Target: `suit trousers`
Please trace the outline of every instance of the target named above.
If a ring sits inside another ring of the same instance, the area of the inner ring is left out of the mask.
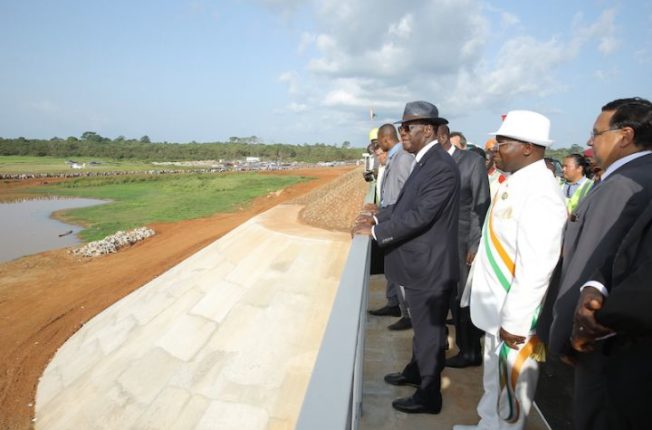
[[[481,419],[478,425],[478,429],[485,430],[521,430],[525,428],[526,420],[532,405],[538,380],[538,364],[532,360],[526,360],[521,370],[520,380],[516,387],[515,394],[520,406],[520,412],[518,420],[513,425],[501,419],[497,412],[497,403],[500,389],[499,378],[499,357],[497,348],[501,341],[499,337],[486,333],[483,358],[483,383],[484,393],[477,407],[477,412]]]
[[[408,317],[407,306],[405,299],[404,293],[399,285],[387,280],[386,291],[387,304],[391,306],[399,306],[403,317]]]
[[[594,352],[578,354],[575,369],[574,416],[574,427],[578,430],[634,430],[651,428],[648,409],[652,403],[652,367],[649,362],[652,352],[652,338],[648,337],[625,339],[617,337],[600,343]]]
[[[441,374],[445,364],[446,329],[445,321],[448,310],[448,305],[455,283],[450,283],[449,287],[436,290],[425,288],[404,287],[406,300],[409,310],[414,332],[413,341],[413,352],[411,361],[403,371],[404,375],[413,378],[417,376],[421,378],[420,390],[425,393],[440,396]]]
[[[456,297],[452,297],[451,302],[451,312],[455,328],[455,341],[461,355],[468,360],[479,360],[482,355],[481,339],[484,333],[473,324],[470,314],[470,307],[460,307],[461,298]]]

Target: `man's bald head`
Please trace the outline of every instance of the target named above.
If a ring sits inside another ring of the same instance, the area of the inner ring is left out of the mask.
[[[395,144],[399,142],[398,135],[396,129],[393,124],[388,123],[381,126],[378,130],[378,134],[379,146],[385,151],[389,151]]]

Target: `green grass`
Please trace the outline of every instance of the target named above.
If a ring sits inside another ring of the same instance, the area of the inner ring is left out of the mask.
[[[156,166],[151,163],[142,161],[119,161],[115,160],[90,157],[75,157],[67,158],[24,156],[0,156],[0,174],[41,173],[48,173],[108,171],[140,171],[156,169],[184,169],[184,167],[174,166]],[[73,169],[65,162],[68,160],[73,160],[80,163],[86,163],[87,167],[83,169]],[[91,160],[101,164],[96,165],[90,165]]]
[[[266,175],[259,173],[240,173],[223,175],[197,174],[166,176],[150,176],[142,175],[82,178],[57,184],[50,184],[29,191],[39,194],[82,197],[111,200],[108,204],[65,211],[58,214],[64,221],[83,225],[87,228],[79,234],[83,240],[90,241],[100,239],[117,231],[129,229],[155,222],[168,222],[205,217],[215,213],[232,211],[258,197],[308,179],[304,177]]]

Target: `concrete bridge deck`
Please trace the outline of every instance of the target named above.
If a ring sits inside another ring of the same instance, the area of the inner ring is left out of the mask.
[[[386,326],[396,321],[397,318],[367,316],[367,333],[365,351],[361,430],[372,430],[407,429],[413,430],[452,429],[453,424],[477,424],[479,419],[476,412],[476,407],[482,394],[482,367],[459,369],[445,368],[442,377],[443,408],[439,415],[420,414],[416,415],[405,414],[394,410],[391,406],[392,399],[411,395],[415,388],[390,386],[382,378],[388,373],[399,371],[409,362],[411,355],[412,330],[395,332],[387,330]],[[381,275],[371,276],[369,287],[369,308],[374,309],[385,305],[385,278]],[[528,419],[526,430],[548,430],[547,426],[534,407]],[[454,327],[449,326],[449,349],[447,356],[457,355],[454,338]]]
[[[331,232],[302,225],[296,220],[301,206],[282,205],[257,216],[99,314],[67,341],[54,357],[41,378],[37,391],[35,428],[40,429],[291,429],[296,422],[350,244],[348,234]]]

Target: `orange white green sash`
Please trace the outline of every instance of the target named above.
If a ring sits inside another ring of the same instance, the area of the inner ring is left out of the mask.
[[[494,229],[493,220],[493,213],[495,205],[498,199],[498,195],[496,195],[493,200],[488,216],[486,217],[482,240],[490,267],[499,283],[504,288],[505,292],[509,291],[515,272],[515,267],[514,258],[509,254],[500,240]]]
[[[536,325],[539,309],[537,309],[531,328],[530,333],[525,342],[517,349],[509,348],[503,341],[498,345],[499,363],[499,383],[500,389],[497,401],[497,413],[500,418],[509,423],[513,423],[517,422],[520,416],[520,405],[516,393],[516,388],[522,374],[522,370],[530,360],[535,361],[545,361],[545,349],[543,344],[535,334]]]
[[[516,394],[516,387],[523,369],[528,360],[543,361],[545,357],[543,345],[534,333],[539,311],[537,310],[528,336],[525,343],[515,350],[510,348],[503,342],[498,345],[499,363],[499,382],[500,390],[497,402],[497,411],[500,418],[509,423],[515,423],[520,417],[520,406]],[[515,273],[515,258],[511,256],[496,233],[493,223],[493,214],[494,208],[499,199],[500,189],[492,202],[491,208],[485,222],[482,241],[489,265],[496,278],[506,293],[510,290]]]

